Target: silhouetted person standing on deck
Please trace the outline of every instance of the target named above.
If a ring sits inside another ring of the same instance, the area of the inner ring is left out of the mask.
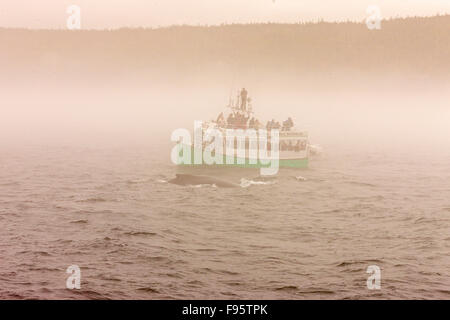
[[[232,113],[230,113],[227,119],[227,123],[229,128],[233,127],[235,122],[235,119]]]
[[[240,108],[243,110],[246,110],[247,101],[248,93],[246,89],[244,88],[243,87],[240,94],[241,98],[241,104]]]

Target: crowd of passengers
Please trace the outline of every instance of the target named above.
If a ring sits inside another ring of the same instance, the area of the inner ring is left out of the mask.
[[[223,113],[220,114],[215,122],[221,127],[241,129],[259,129],[263,127],[259,120],[253,117],[246,116],[241,113],[237,112],[235,113],[230,113],[226,120],[225,119]],[[269,131],[273,129],[277,129],[283,131],[289,131],[293,128],[294,124],[292,118],[290,117],[285,121],[283,121],[281,126],[280,122],[274,120],[268,121],[265,128]]]

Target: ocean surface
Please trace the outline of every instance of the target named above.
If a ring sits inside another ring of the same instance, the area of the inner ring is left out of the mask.
[[[27,147],[1,147],[0,163],[0,299],[326,299],[450,299],[450,156],[416,152],[407,153],[378,150],[325,150],[322,155],[312,159],[309,168],[304,170],[284,169],[274,179],[259,179],[254,171],[235,171],[221,176],[239,184],[239,188],[223,189],[211,185],[181,186],[168,183],[177,170],[169,161],[169,150],[160,153],[156,147],[130,145],[110,147],[41,146]],[[81,290],[66,289],[67,267],[78,265],[81,271]],[[381,290],[367,289],[367,267],[377,265],[381,271]]]

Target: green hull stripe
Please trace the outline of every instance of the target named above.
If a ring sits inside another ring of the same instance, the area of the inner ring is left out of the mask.
[[[222,162],[223,160],[223,164],[218,164],[210,165],[206,164],[203,159],[203,164],[194,164],[194,149],[191,149],[191,164],[186,164],[182,163],[178,165],[185,166],[195,166],[218,167],[229,167],[252,168],[270,168],[270,163],[269,165],[265,164],[261,164],[258,159],[257,164],[253,163],[250,163],[249,159],[246,158],[230,157],[223,155]],[[308,158],[304,158],[300,159],[279,159],[279,167],[302,168],[308,168]],[[228,158],[228,162],[231,162],[231,164],[226,163]],[[240,163],[236,160],[239,160],[243,163]],[[181,148],[180,151],[181,154]]]

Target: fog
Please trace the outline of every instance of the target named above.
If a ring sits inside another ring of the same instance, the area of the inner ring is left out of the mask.
[[[0,131],[3,145],[21,146],[29,144],[46,145],[94,145],[145,143],[155,146],[169,144],[171,131],[181,127],[191,129],[195,120],[214,120],[242,86],[248,89],[257,118],[263,123],[273,118],[281,122],[291,115],[298,128],[308,130],[311,142],[330,150],[341,147],[370,149],[403,150],[420,153],[450,150],[450,109],[448,104],[450,93],[448,31],[448,16],[443,17],[396,20],[384,24],[384,29],[375,35],[359,24],[268,25],[230,26],[214,28],[174,28],[154,30],[128,30],[93,32],[0,30],[2,38],[0,58],[2,70],[0,77],[1,99]]]
[[[214,85],[212,80],[208,83],[189,85],[134,87],[132,83],[127,86],[120,84],[102,88],[73,88],[53,86],[42,83],[32,87],[10,88],[2,95],[2,114],[0,130],[3,137],[2,144],[83,144],[134,143],[169,143],[170,133],[178,127],[192,129],[194,120],[214,120],[220,112],[224,111],[231,93],[235,96],[238,86]],[[364,90],[353,83],[338,90],[317,83],[304,87],[290,87],[277,88],[278,83],[269,84],[239,83],[239,87],[245,85],[253,101],[253,107],[257,117],[264,122],[273,118],[282,121],[291,115],[298,127],[309,131],[311,143],[329,147],[335,145],[383,147],[398,149],[413,149],[418,151],[449,149],[450,129],[449,87],[443,87],[438,82],[434,88],[421,89],[407,82],[400,82],[394,91],[378,84]]]

